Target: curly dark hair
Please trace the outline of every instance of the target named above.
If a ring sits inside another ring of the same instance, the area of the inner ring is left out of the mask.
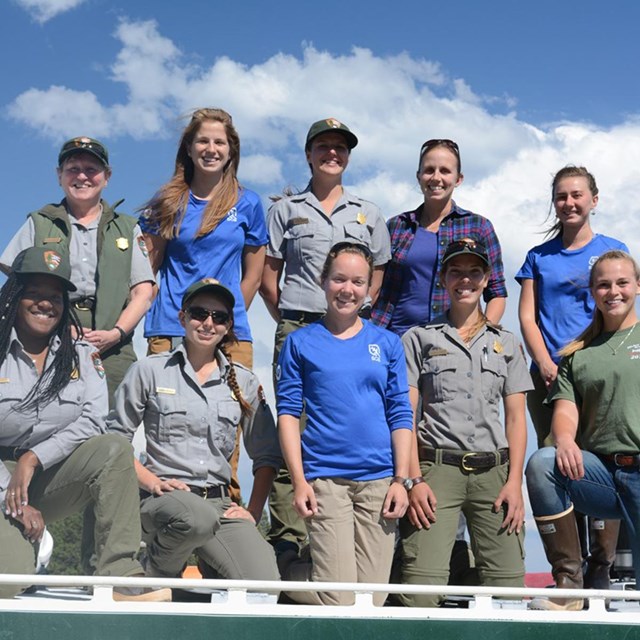
[[[16,411],[27,412],[44,406],[53,400],[61,390],[67,386],[74,371],[79,370],[79,360],[75,347],[76,340],[72,336],[72,328],[75,328],[75,335],[81,335],[81,324],[69,304],[68,291],[63,289],[64,310],[60,322],[51,337],[56,334],[62,341],[50,364],[42,373],[34,386],[18,404],[12,408]],[[11,273],[0,291],[0,367],[4,363],[10,346],[12,329],[15,323],[18,307],[21,300],[23,291],[31,276]]]

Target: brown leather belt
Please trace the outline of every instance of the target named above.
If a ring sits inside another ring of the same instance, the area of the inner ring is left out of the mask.
[[[203,487],[188,485],[191,493],[205,499],[210,499],[223,498],[229,496],[228,487],[224,485],[211,485]],[[141,501],[152,496],[152,494],[144,489],[140,489],[139,492]]]
[[[640,454],[614,453],[616,454],[608,454],[599,456],[605,460],[614,464],[619,467],[640,467]]]
[[[420,459],[432,462],[439,462],[443,464],[460,467],[464,471],[470,472],[488,469],[505,464],[509,461],[509,450],[505,448],[497,451],[487,452],[469,452],[427,448],[421,444],[419,451],[419,455]]]

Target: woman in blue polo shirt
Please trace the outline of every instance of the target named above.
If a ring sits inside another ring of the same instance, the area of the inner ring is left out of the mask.
[[[267,235],[263,207],[257,194],[240,186],[236,175],[240,158],[240,141],[229,114],[220,109],[202,108],[194,112],[180,139],[173,176],[146,205],[140,220],[154,269],[158,274],[159,292],[145,321],[145,336],[149,341],[149,353],[156,353],[168,350],[182,339],[184,331],[178,320],[182,296],[192,283],[205,277],[214,277],[230,288],[236,300],[234,311],[237,343],[231,350],[233,359],[251,369],[253,359],[252,338],[246,313],[259,287],[264,260]]]

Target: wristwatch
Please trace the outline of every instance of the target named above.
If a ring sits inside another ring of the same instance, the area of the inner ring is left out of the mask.
[[[400,476],[395,476],[392,478],[392,482],[402,484],[405,489],[409,492],[413,488],[414,482],[411,478],[407,478]]]

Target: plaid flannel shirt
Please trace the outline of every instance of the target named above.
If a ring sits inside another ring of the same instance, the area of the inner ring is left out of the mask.
[[[442,221],[437,233],[437,272],[433,280],[430,295],[431,300],[429,321],[446,311],[449,307],[449,299],[446,290],[440,285],[439,276],[442,258],[449,242],[468,237],[484,243],[491,266],[491,271],[488,285],[484,292],[485,303],[496,297],[507,297],[500,244],[492,224],[487,218],[463,209],[452,202],[452,210]],[[402,266],[405,262],[418,228],[422,205],[415,210],[403,213],[388,220],[387,225],[390,233],[392,258],[387,264],[380,293],[372,312],[371,320],[376,324],[383,327],[389,327],[401,291],[402,275]]]

